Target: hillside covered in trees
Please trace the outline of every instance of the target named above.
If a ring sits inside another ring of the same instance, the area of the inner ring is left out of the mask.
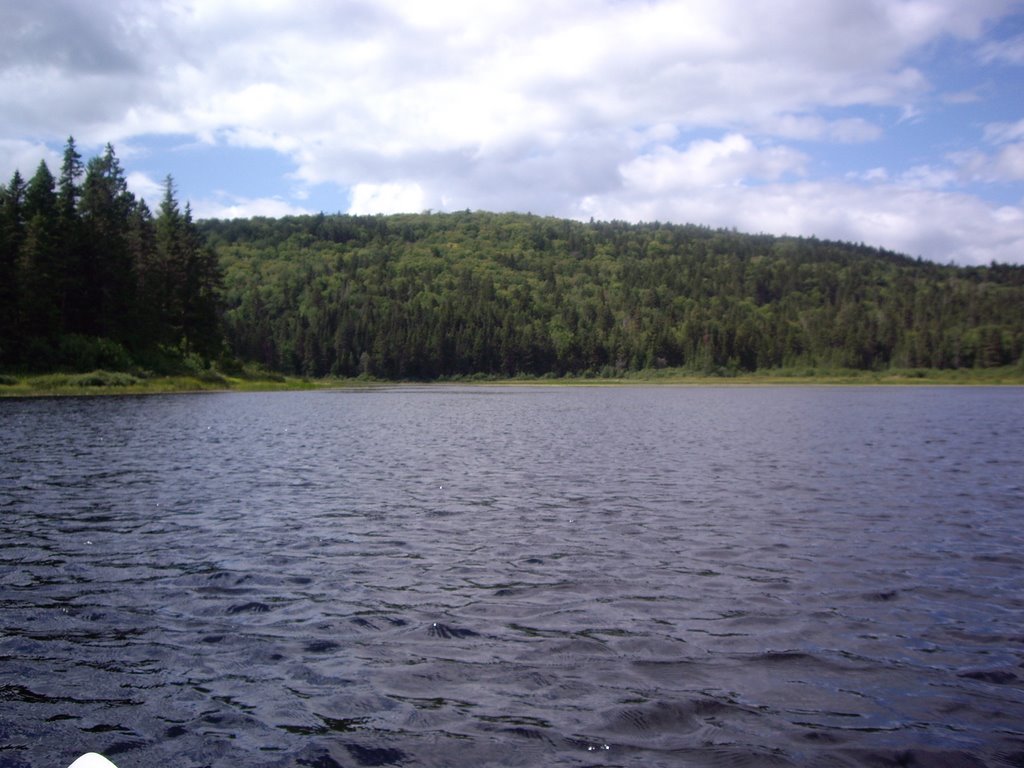
[[[340,215],[202,222],[198,225],[218,254],[224,277],[224,333],[232,354],[276,370],[311,376],[368,374],[381,377],[426,379],[480,373],[507,376],[584,374],[613,375],[632,370],[671,367],[718,373],[798,366],[861,369],[990,367],[1020,363],[1024,346],[1024,267],[1001,265],[971,268],[938,265],[859,245],[661,224],[587,223],[521,214],[464,213],[357,217]]]
[[[428,379],[473,375],[618,375],[630,371],[669,368],[716,374],[784,368],[982,368],[1024,364],[1024,267],[1003,265],[969,268],[937,265],[864,246],[802,238],[751,235],[690,225],[579,222],[523,214],[459,213],[376,216],[319,215],[268,219],[194,221],[188,206],[180,210],[170,176],[157,214],[131,193],[113,147],[84,164],[69,138],[58,178],[42,163],[27,183],[18,172],[0,191],[0,371],[112,370],[168,372],[183,365],[229,369],[247,361],[275,371],[313,377],[366,375],[392,379]]]

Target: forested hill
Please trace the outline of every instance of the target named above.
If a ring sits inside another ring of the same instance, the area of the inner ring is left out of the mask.
[[[499,375],[589,373],[608,375],[647,368],[676,367],[715,373],[798,366],[869,369],[984,367],[1020,364],[1024,345],[1024,267],[1002,265],[973,268],[942,266],[867,247],[814,239],[750,235],[695,226],[583,222],[516,214],[465,213],[357,217],[341,215],[198,222],[220,259],[224,277],[224,333],[233,354],[277,370],[312,376],[368,374],[388,378],[429,378],[480,373]]]

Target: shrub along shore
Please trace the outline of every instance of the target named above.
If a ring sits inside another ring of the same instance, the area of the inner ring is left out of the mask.
[[[882,371],[865,371],[850,369],[779,369],[745,373],[712,375],[680,369],[669,369],[628,372],[620,376],[606,377],[587,375],[501,378],[479,375],[423,381],[382,380],[364,376],[352,378],[301,378],[262,372],[228,375],[212,370],[200,373],[164,376],[141,375],[120,371],[97,370],[86,373],[63,373],[0,375],[0,397],[131,395],[236,391],[240,392],[339,389],[410,385],[579,386],[849,386],[939,385],[948,386],[1024,386],[1024,369],[1019,365],[998,368],[941,370],[937,369],[894,369]]]

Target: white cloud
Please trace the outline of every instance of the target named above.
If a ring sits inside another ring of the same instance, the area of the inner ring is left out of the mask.
[[[132,142],[149,134],[183,134],[209,144],[275,150],[295,165],[282,187],[293,199],[188,192],[198,216],[280,215],[303,212],[302,197],[319,184],[333,184],[353,212],[417,211],[427,207],[520,210],[565,215],[607,210],[612,217],[685,220],[865,240],[892,247],[947,247],[935,254],[966,253],[952,232],[955,222],[996,208],[975,198],[950,193],[956,184],[1021,180],[1021,124],[989,125],[987,150],[963,149],[957,157],[915,157],[904,171],[893,157],[873,157],[843,182],[820,179],[819,145],[870,146],[900,113],[909,124],[927,119],[933,89],[921,55],[947,41],[971,41],[983,62],[1020,63],[1021,37],[998,43],[984,41],[985,29],[1017,7],[1011,0],[884,0],[809,2],[805,0],[563,0],[444,1],[427,5],[416,0],[309,0],[301,5],[271,0],[111,1],[41,0],[0,10],[0,169],[27,146],[62,142],[69,131],[83,144]],[[919,213],[923,230],[935,224],[935,213],[919,200],[941,205],[947,237],[910,235],[906,217]],[[1007,232],[985,233],[965,225],[961,230],[1002,254]],[[1016,224],[986,214],[988,225],[1013,231]],[[131,182],[141,190],[153,182],[142,176]]]
[[[900,174],[898,181],[901,185],[913,189],[930,189],[937,190],[945,188],[957,182],[961,175],[953,168],[947,166],[935,167],[928,165],[917,165]]]
[[[873,182],[880,181],[887,181],[889,178],[889,174],[886,168],[882,167],[874,167],[860,174],[859,177],[865,181]]]
[[[134,195],[145,200],[151,211],[155,211],[160,202],[163,198],[165,190],[164,182],[155,180],[146,174],[139,172],[131,172],[125,177],[129,188]]]
[[[815,182],[807,181],[791,184],[706,188],[698,196],[686,189],[672,195],[649,195],[643,187],[628,187],[618,196],[592,197],[584,201],[576,216],[603,219],[682,221],[721,227],[735,227],[743,231],[810,236],[866,243],[942,262],[953,260],[971,265],[992,261],[1019,262],[1024,249],[1024,206],[993,206],[966,195],[893,183]]]
[[[417,183],[385,183],[381,184],[361,183],[354,186],[352,190],[352,197],[348,212],[352,214],[381,214],[419,212],[426,208],[423,189]]]
[[[770,120],[763,121],[759,127],[763,131],[782,138],[810,141],[815,140],[835,141],[842,143],[857,143],[877,140],[882,134],[882,128],[862,118],[847,118],[829,121],[814,115],[782,114]]]
[[[1024,141],[1011,144],[1002,148],[993,160],[992,165],[992,172],[995,179],[1001,181],[1019,181],[1024,180]]]
[[[1014,65],[1024,65],[1024,35],[1019,35],[1005,40],[993,41],[982,46],[979,53],[979,58],[985,63],[1002,63]]]
[[[45,161],[50,171],[55,177],[59,175],[60,166],[62,161],[61,156],[41,143],[21,140],[0,139],[0,183],[5,185],[10,181],[16,169],[20,173],[24,181],[28,181],[36,171],[41,161]]]
[[[945,93],[941,96],[941,100],[947,104],[961,105],[977,103],[983,100],[983,97],[978,90],[967,90]]]
[[[309,214],[313,212],[300,206],[295,205],[277,197],[245,198],[223,195],[214,200],[200,200],[192,203],[193,216],[197,219],[226,219],[260,217],[277,218],[285,216]]]
[[[98,6],[88,27],[94,39],[78,44],[80,58],[99,58],[105,41],[128,73],[114,89],[109,79],[40,65],[19,68],[23,83],[57,85],[61,95],[80,94],[65,107],[61,99],[32,110],[41,89],[29,86],[16,94],[10,119],[29,117],[36,126],[62,134],[83,117],[111,132],[182,129],[211,132],[252,127],[288,140],[292,152],[335,141],[392,154],[427,148],[443,151],[454,147],[484,150],[533,137],[561,140],[592,125],[631,130],[641,114],[647,123],[746,128],[819,107],[864,103],[902,105],[926,87],[920,73],[899,64],[909,50],[940,34],[968,34],[987,9],[957,10],[942,2],[845,4],[736,0],[631,4],[574,0],[555,6],[537,0],[497,4],[441,3],[425,11],[416,3],[397,2],[341,8],[330,2],[307,3],[299,13],[292,4],[203,0],[192,5],[134,9],[142,19],[132,25],[132,51],[114,32],[127,15],[115,6]],[[839,123],[838,133],[863,137],[864,125]],[[42,3],[38,14],[53,13]]]
[[[985,126],[984,135],[986,141],[997,144],[1024,139],[1024,119],[1013,123],[1004,123],[1006,122],[993,123]]]
[[[790,174],[802,174],[807,158],[800,153],[784,147],[757,148],[751,140],[740,134],[729,134],[719,141],[707,140],[693,141],[683,152],[661,144],[650,153],[638,157],[622,166],[621,172],[626,188],[646,189],[649,194],[671,193],[676,190],[709,187],[734,186],[753,180],[776,180]]]
[[[1024,140],[1002,145],[994,154],[978,150],[971,150],[950,154],[949,159],[955,164],[955,170],[946,172],[964,182],[993,183],[1000,183],[1024,181]]]

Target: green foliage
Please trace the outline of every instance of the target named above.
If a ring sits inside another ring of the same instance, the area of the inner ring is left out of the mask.
[[[135,200],[112,146],[84,165],[69,137],[58,181],[43,162],[27,185],[17,171],[8,186],[0,188],[0,367],[31,370],[112,368],[120,371],[131,367],[133,359],[156,358],[174,368],[174,359],[196,354],[207,360],[222,353],[219,311],[220,274],[218,260],[197,229],[188,207],[179,211],[170,177],[159,216],[154,220],[144,201]],[[178,349],[168,361],[162,349]]]
[[[809,239],[744,234],[689,225],[586,223],[525,215],[466,213],[358,217],[338,215],[204,222],[199,225],[218,253],[224,274],[225,330],[230,348],[240,358],[295,375],[428,379],[482,376],[576,376],[621,377],[631,372],[681,369],[721,377],[779,368],[878,370],[897,368],[958,368],[1008,365],[1020,361],[1024,347],[1024,268],[1004,265],[972,268],[941,266],[864,246]]]
[[[30,383],[38,391],[57,390],[65,390],[70,388],[127,387],[137,384],[139,380],[133,375],[123,372],[113,372],[105,370],[95,370],[87,373],[73,374],[52,374],[31,378]]]
[[[86,374],[70,377],[69,382],[75,386],[84,387],[124,387],[138,383],[138,379],[133,375],[123,372],[113,372],[102,370],[97,370]]]
[[[241,378],[256,381],[265,381],[277,383],[284,383],[286,380],[284,376],[277,372],[271,371],[259,364],[250,362],[243,365],[238,375]]]
[[[120,344],[107,338],[99,337],[91,337],[75,334],[69,334],[59,338],[57,357],[55,361],[56,367],[79,371],[89,371],[97,369],[107,369],[117,371],[124,371],[132,367],[133,361],[127,350]]]
[[[753,371],[999,370],[1024,366],[1024,267],[1004,265],[965,268],[942,266],[861,245],[656,223],[581,222],[517,214],[462,213],[383,216],[318,216],[194,222],[188,206],[179,207],[170,176],[156,216],[130,193],[112,146],[84,166],[70,138],[58,180],[42,164],[28,183],[17,172],[0,191],[0,369],[151,371],[219,385],[229,376],[256,379],[268,370],[303,377],[472,380],[499,377],[559,377],[613,379],[680,371],[729,379]]]

